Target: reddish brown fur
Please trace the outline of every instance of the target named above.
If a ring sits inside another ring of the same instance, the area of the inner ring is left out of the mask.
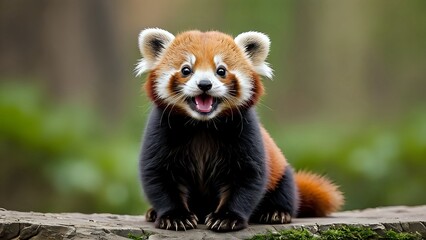
[[[188,54],[193,54],[196,58],[194,66],[194,71],[201,69],[215,71],[216,67],[213,59],[215,55],[220,55],[230,71],[237,70],[250,77],[253,85],[251,99],[242,106],[237,106],[236,103],[229,99],[223,104],[224,108],[221,113],[223,115],[229,115],[237,113],[237,108],[250,107],[256,104],[264,91],[263,85],[259,76],[245,57],[241,49],[235,44],[234,40],[231,36],[218,32],[207,32],[191,31],[177,35],[171,45],[166,49],[155,69],[151,71],[145,84],[145,87],[148,97],[160,106],[167,107],[167,103],[158,98],[155,87],[161,72],[177,69],[171,78],[168,86],[169,96],[176,96],[179,84],[183,84],[190,79],[181,75],[180,70],[182,64],[188,60]],[[303,172],[295,173],[295,179],[300,195],[300,203],[299,216],[324,216],[338,209],[343,203],[343,197],[334,184],[322,177],[311,173]],[[260,127],[265,150],[267,156],[266,161],[268,171],[267,190],[272,191],[277,187],[282,178],[288,164],[283,154],[265,129],[261,125]],[[231,73],[220,80],[233,91],[231,95],[236,98],[241,97],[241,89],[235,75]],[[222,206],[231,193],[225,188],[221,190],[221,197],[218,209]],[[183,108],[179,105],[187,103],[176,102],[173,106],[174,110],[180,112],[184,113]],[[182,197],[186,197],[183,191]]]
[[[190,31],[177,35],[173,42],[165,50],[159,63],[151,72],[145,85],[146,92],[151,99],[158,104],[163,104],[157,98],[155,91],[156,82],[160,72],[172,69],[172,68],[177,70],[169,86],[168,90],[170,95],[174,95],[175,89],[172,85],[176,82],[183,84],[190,79],[182,76],[179,71],[183,63],[187,61],[188,54],[192,54],[197,58],[193,67],[194,71],[199,70],[208,70],[215,71],[216,67],[214,61],[214,56],[220,55],[230,71],[237,70],[244,73],[252,79],[253,87],[253,94],[251,98],[244,106],[249,107],[255,104],[263,93],[263,85],[261,79],[247,60],[242,51],[235,43],[233,38],[226,34],[218,32],[208,32]],[[237,99],[241,96],[240,87],[235,85],[236,76],[230,73],[224,78],[220,78],[221,81],[232,89],[236,91],[233,95]],[[232,109],[235,111],[238,106],[232,100],[228,99],[224,107],[222,114],[232,113]],[[174,105],[178,110],[181,103],[178,102]]]
[[[267,165],[269,173],[269,177],[267,183],[267,190],[274,190],[279,182],[282,178],[285,171],[285,167],[287,166],[287,162],[284,156],[281,151],[278,147],[265,129],[261,125],[261,131],[263,139],[265,151],[267,155]]]
[[[147,79],[147,80],[144,85],[145,92],[146,92],[148,97],[154,102],[156,102],[157,98],[157,97],[154,90],[154,85],[153,87],[154,82],[157,77],[157,74],[154,72],[156,71],[151,71]]]
[[[300,201],[298,216],[301,217],[321,217],[326,216],[340,208],[343,204],[344,200],[342,195],[337,186],[324,177],[308,172],[297,172],[295,175],[295,181],[298,189]],[[261,125],[261,131],[263,139],[265,150],[267,154],[267,165],[269,173],[267,184],[267,190],[270,191],[274,190],[282,178],[288,164],[283,154],[265,129]]]
[[[251,99],[250,98],[249,106],[255,105],[263,94],[264,92],[264,87],[260,78],[258,74],[254,72],[252,72],[252,79],[254,79],[254,83],[253,92],[257,93],[255,95],[254,93]]]
[[[336,185],[335,185],[330,181],[322,176],[307,172],[300,172],[296,173],[295,178],[299,191],[300,198],[299,217],[321,217],[326,216],[335,211],[339,209],[343,204],[344,200],[343,196]]]

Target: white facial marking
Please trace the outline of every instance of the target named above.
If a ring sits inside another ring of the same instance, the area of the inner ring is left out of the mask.
[[[157,94],[160,99],[166,99],[169,97],[170,97],[169,89],[168,85],[170,84],[170,78],[179,70],[173,69],[169,69],[171,70],[165,71],[156,79],[155,91],[156,89]]]
[[[189,64],[191,67],[194,66],[195,62],[196,62],[196,58],[195,55],[191,54],[188,54],[187,59],[187,60],[189,63]]]
[[[252,92],[253,86],[252,79],[248,76],[242,72],[241,72],[237,70],[230,72],[235,75],[238,80],[241,90],[240,89],[241,96],[239,99],[239,104],[242,104],[249,100],[252,97],[253,91]]]
[[[227,87],[216,77],[213,71],[209,70],[208,71],[204,70],[196,70],[193,74],[190,79],[185,85],[183,88],[183,93],[188,96],[194,97],[203,93],[203,91],[202,90],[198,88],[198,83],[202,80],[210,80],[212,84],[212,88],[207,92],[210,95],[214,97],[221,97],[225,95],[227,91]]]
[[[159,98],[164,100],[170,104],[176,104],[175,100],[171,97],[169,86],[171,77],[177,73],[179,74],[182,68],[185,66],[191,67],[194,72],[189,76],[189,80],[185,84],[181,85],[182,89],[180,95],[188,97],[195,97],[204,93],[198,86],[198,83],[202,80],[209,80],[212,84],[212,88],[205,93],[217,98],[230,98],[228,87],[221,81],[222,79],[216,73],[217,68],[221,66],[225,68],[228,72],[236,76],[240,89],[241,96],[232,100],[235,104],[240,105],[244,104],[252,97],[253,91],[253,81],[250,76],[241,71],[228,69],[227,65],[223,61],[221,55],[214,56],[215,69],[206,69],[198,70],[193,68],[197,58],[192,54],[188,54],[184,62],[179,69],[170,69],[161,73],[161,75],[156,79],[155,86],[155,91]],[[205,121],[215,118],[219,114],[225,109],[226,105],[219,103],[214,110],[208,114],[204,114],[192,109],[189,104],[182,104],[181,106],[188,114],[190,116],[195,119]],[[268,68],[266,65],[263,71],[268,72]]]
[[[220,66],[222,66],[226,68],[227,70],[227,66],[224,62],[221,55],[215,55],[213,61],[214,59],[215,66],[216,64],[216,69]]]
[[[193,118],[198,120],[202,120],[204,121],[212,119],[216,117],[223,109],[222,105],[218,105],[216,110],[206,115],[202,114],[199,113],[193,110],[187,105],[185,105],[184,108],[189,115]]]
[[[217,98],[223,97],[227,94],[228,90],[227,86],[219,80],[215,73],[217,69],[207,70],[200,70],[192,69],[195,71],[191,77],[187,82],[183,88],[183,93],[188,96],[193,97],[200,95],[204,93],[200,88],[199,90],[198,83],[202,80],[207,80],[211,81],[212,85],[211,89],[207,91],[207,94]],[[185,105],[185,109],[189,114],[192,118],[205,121],[212,119],[218,115],[218,114],[224,110],[222,104],[219,104],[214,111],[207,114],[202,114],[198,112],[193,110],[189,105]],[[215,56],[214,60],[216,67],[221,66],[227,66],[222,62],[222,58],[219,56]],[[195,56],[191,56],[189,60],[195,63]]]

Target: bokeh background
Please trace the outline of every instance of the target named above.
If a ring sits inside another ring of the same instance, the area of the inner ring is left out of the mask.
[[[150,105],[140,87],[145,78],[135,78],[133,70],[138,58],[137,37],[140,30],[149,27],[160,27],[174,33],[192,29],[219,30],[235,36],[244,31],[255,30],[269,34],[272,44],[269,59],[275,74],[274,81],[264,80],[267,92],[258,108],[260,117],[296,169],[304,169],[326,174],[342,187],[347,200],[346,209],[393,205],[418,205],[426,202],[426,0],[332,1],[228,1],[182,0],[178,1],[44,0],[0,0],[0,207],[20,211],[77,212],[107,212],[127,214],[142,214],[147,207],[138,178],[137,162],[141,136]]]

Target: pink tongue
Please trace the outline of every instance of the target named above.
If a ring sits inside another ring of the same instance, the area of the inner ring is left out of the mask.
[[[211,96],[203,96],[205,97],[200,96],[196,96],[195,99],[196,107],[198,111],[203,112],[210,112],[212,108],[213,101],[213,97]]]

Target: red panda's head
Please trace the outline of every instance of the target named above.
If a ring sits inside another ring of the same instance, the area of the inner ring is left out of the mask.
[[[221,115],[232,114],[241,109],[249,107],[255,104],[264,91],[260,76],[272,77],[272,70],[265,61],[269,51],[270,42],[267,36],[258,32],[248,32],[240,34],[234,40],[231,36],[218,32],[210,32],[188,31],[175,36],[165,30],[157,29],[146,29],[139,34],[139,48],[143,57],[137,64],[136,71],[138,75],[148,71],[149,73],[145,88],[149,97],[159,106],[171,110],[183,113],[197,120],[209,120]]]

